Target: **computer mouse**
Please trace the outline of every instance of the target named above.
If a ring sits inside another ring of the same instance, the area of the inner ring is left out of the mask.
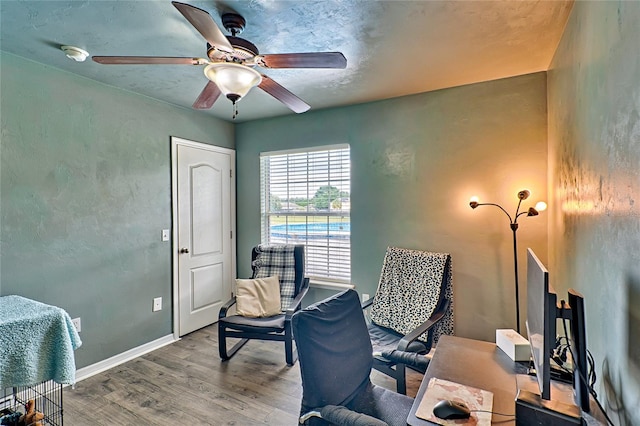
[[[433,408],[433,414],[437,417],[441,419],[466,419],[470,417],[471,413],[468,407],[464,403],[451,400],[440,400]]]

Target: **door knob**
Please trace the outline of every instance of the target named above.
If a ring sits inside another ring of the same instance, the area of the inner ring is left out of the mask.
[[[189,249],[187,248],[181,248],[179,252],[185,254],[185,253],[189,253]]]

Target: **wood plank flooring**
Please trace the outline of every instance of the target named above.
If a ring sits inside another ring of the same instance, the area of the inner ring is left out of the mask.
[[[77,383],[74,390],[70,387],[64,388],[64,424],[74,426],[193,425],[297,425],[302,389],[298,362],[292,367],[287,367],[284,358],[284,345],[280,342],[250,341],[230,361],[222,362],[218,356],[217,325],[212,325],[185,336],[181,340]],[[409,371],[407,377],[407,395],[415,396],[422,378],[420,374]],[[372,380],[375,384],[395,390],[395,382],[374,370]]]

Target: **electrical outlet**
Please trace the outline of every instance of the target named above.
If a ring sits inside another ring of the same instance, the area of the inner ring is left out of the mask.
[[[370,295],[365,293],[363,294],[362,295],[362,301],[364,302],[368,300],[369,300]]]
[[[72,321],[77,332],[80,333],[81,331],[81,318],[79,317],[77,318],[72,319]]]
[[[169,241],[170,237],[169,232],[170,234],[170,230],[168,229],[163,229],[162,232],[162,241],[164,242]]]
[[[152,311],[154,312],[162,310],[162,297],[158,297],[153,299],[153,306]]]

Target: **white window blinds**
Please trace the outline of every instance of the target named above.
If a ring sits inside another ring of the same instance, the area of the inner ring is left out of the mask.
[[[306,274],[311,278],[341,282],[350,282],[350,150],[348,144],[304,150],[270,152],[261,154],[261,196],[262,244],[304,244],[306,248]]]

